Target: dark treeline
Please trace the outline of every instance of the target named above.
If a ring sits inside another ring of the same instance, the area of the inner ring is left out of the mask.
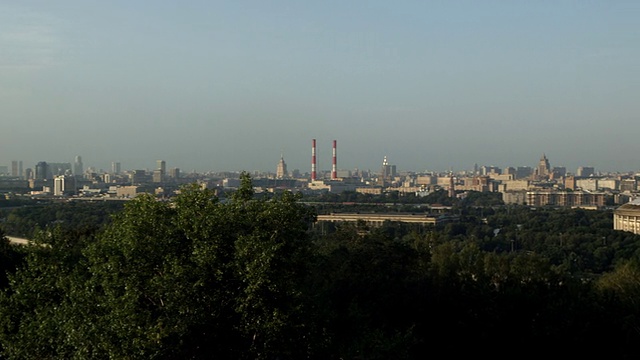
[[[615,359],[636,359],[640,354],[640,236],[612,230],[612,212],[575,209],[531,209],[523,207],[477,206],[476,200],[456,205],[460,220],[432,228],[390,223],[371,229],[365,223],[313,227],[316,209],[301,203],[301,197],[288,193],[255,200],[249,176],[243,175],[241,188],[226,202],[219,201],[210,191],[188,186],[172,203],[158,202],[149,195],[127,202],[123,210],[114,212],[115,217],[92,231],[76,232],[70,227],[54,226],[34,232],[34,245],[23,247],[4,245],[0,247],[3,270],[8,273],[0,298],[0,342],[4,359],[303,359],[421,359],[435,356],[550,357],[603,357]]]
[[[61,227],[78,231],[95,232],[111,221],[111,215],[121,211],[125,203],[121,201],[91,201],[27,200],[17,201],[13,200],[0,200],[0,224],[6,235],[27,238],[32,238],[37,231]]]

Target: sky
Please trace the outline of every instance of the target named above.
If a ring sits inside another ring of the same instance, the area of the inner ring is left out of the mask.
[[[318,170],[331,170],[332,141],[337,140],[337,168],[379,170],[384,157],[400,171],[458,171],[480,166],[535,166],[544,153],[553,166],[565,166],[570,173],[580,166],[593,166],[598,171],[640,171],[640,1],[453,1],[269,1],[186,1],[0,0],[0,167],[20,159],[29,168],[40,162],[72,162],[78,154],[86,166],[109,170],[112,161],[120,162],[123,169],[153,169],[159,158],[182,171],[273,171],[282,155],[290,170],[310,171],[312,138],[317,140]]]

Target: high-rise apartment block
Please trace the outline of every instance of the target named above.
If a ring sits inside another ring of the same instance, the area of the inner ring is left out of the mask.
[[[180,169],[178,168],[173,168],[169,170],[169,176],[170,178],[175,180],[180,178]]]
[[[480,175],[500,174],[501,174],[501,170],[499,167],[495,166],[482,166],[480,169]]]
[[[164,181],[165,180],[166,172],[166,162],[163,160],[157,160],[157,163],[156,170],[153,172],[152,179],[154,183],[160,183]]]
[[[516,174],[515,178],[518,179],[522,179],[529,178],[533,174],[533,170],[531,167],[527,166],[518,166],[516,169]]]
[[[83,166],[82,160],[81,156],[76,156],[75,159],[73,166],[73,175],[77,177],[81,177],[82,176],[84,171]]]
[[[62,196],[65,194],[66,186],[66,177],[63,175],[59,175],[54,178],[54,196]]]
[[[13,160],[11,164],[11,176],[16,177],[22,177],[23,175],[23,162],[21,161],[17,161]]]
[[[163,160],[157,160],[156,163],[157,163],[156,170],[160,170],[163,176],[164,175],[166,174],[166,162]]]
[[[111,173],[115,175],[117,175],[121,173],[121,163],[119,162],[112,162],[111,165]]]
[[[566,174],[566,167],[553,167],[551,171],[552,176],[556,179],[559,178],[564,177]]]
[[[131,183],[132,185],[136,185],[144,183],[148,181],[149,180],[149,176],[148,176],[146,171],[144,170],[133,170],[130,174]]]
[[[517,177],[516,176],[516,168],[508,166],[504,168],[501,174],[504,175],[512,175],[513,178]]]
[[[592,176],[595,174],[595,170],[594,167],[588,167],[582,166],[577,168],[576,176],[581,177],[587,177]]]
[[[58,175],[71,175],[73,171],[72,168],[72,164],[70,163],[57,163],[49,162],[48,165],[49,173],[49,177],[52,178]]]
[[[44,180],[48,179],[49,172],[49,168],[47,163],[43,161],[36,163],[35,172],[35,176],[33,177],[37,180]]]

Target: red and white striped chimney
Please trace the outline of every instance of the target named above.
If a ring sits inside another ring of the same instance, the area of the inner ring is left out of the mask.
[[[316,139],[312,139],[312,153],[311,172],[311,181],[316,181]]]
[[[337,178],[337,156],[336,147],[337,141],[335,140],[333,140],[333,146],[332,165],[332,169],[331,178],[332,180],[336,180]]]

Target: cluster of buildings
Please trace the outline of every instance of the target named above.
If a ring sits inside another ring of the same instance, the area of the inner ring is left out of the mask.
[[[464,198],[470,191],[500,193],[505,204],[515,204],[536,207],[548,206],[599,209],[607,206],[616,208],[614,212],[614,229],[640,233],[640,197],[638,193],[638,180],[640,174],[628,173],[598,174],[593,167],[579,167],[575,173],[570,172],[564,167],[551,167],[548,157],[544,153],[535,167],[524,166],[500,168],[495,166],[476,166],[471,170],[452,172],[401,172],[384,156],[379,170],[340,170],[337,165],[337,141],[333,139],[331,170],[317,169],[316,154],[316,140],[312,139],[310,172],[289,171],[282,155],[276,165],[275,173],[252,173],[255,190],[273,192],[285,189],[304,192],[325,192],[340,193],[346,191],[378,195],[394,192],[401,196],[425,196],[435,191],[445,190],[450,197]],[[119,162],[113,162],[109,171],[84,168],[81,156],[76,156],[73,162],[39,162],[32,167],[24,168],[22,161],[12,161],[11,166],[0,166],[0,193],[8,198],[22,196],[79,199],[104,199],[125,200],[133,198],[141,193],[151,193],[161,197],[171,197],[185,184],[197,183],[201,186],[221,191],[239,186],[239,172],[203,173],[181,173],[179,167],[167,168],[165,160],[157,160],[154,169],[123,170]]]
[[[534,206],[582,207],[597,208],[625,204],[637,196],[638,186],[636,174],[598,174],[593,167],[581,167],[573,174],[563,167],[551,167],[548,157],[544,153],[535,167],[524,166],[500,168],[495,166],[476,166],[471,170],[452,172],[401,172],[384,156],[379,170],[340,170],[337,165],[337,141],[333,139],[331,170],[317,169],[316,154],[316,140],[312,139],[310,172],[289,171],[283,155],[275,166],[275,173],[252,173],[256,191],[277,191],[284,189],[307,192],[325,192],[340,193],[346,191],[378,195],[395,191],[399,196],[408,195],[425,196],[436,190],[446,190],[451,197],[464,197],[469,191],[501,193],[504,203]],[[123,170],[119,162],[113,162],[109,171],[84,168],[81,156],[76,156],[73,163],[38,162],[33,168],[23,168],[22,161],[12,161],[11,167],[0,167],[0,192],[7,194],[82,198],[95,197],[129,199],[143,192],[169,197],[185,183],[198,183],[202,186],[217,189],[234,188],[239,185],[239,173],[228,172],[199,174],[193,173],[182,174],[179,168],[168,168],[164,160],[157,160],[154,169]]]
[[[464,197],[468,191],[501,193],[504,203],[539,207],[544,206],[596,208],[626,203],[637,196],[638,183],[636,174],[597,174],[593,167],[579,167],[575,173],[568,172],[565,167],[551,167],[547,157],[544,153],[535,167],[524,166],[500,168],[493,166],[476,166],[470,171],[437,173],[397,172],[396,167],[388,162],[387,157],[383,159],[380,170],[363,176],[363,172],[343,173],[335,170],[336,158],[336,145],[334,140],[334,150],[333,168],[330,175],[317,179],[315,165],[315,140],[312,144],[312,175],[308,185],[309,189],[334,192],[351,191],[370,194],[381,194],[391,191],[395,191],[402,195],[411,193],[420,196],[427,195],[433,191],[444,189],[453,197]]]
[[[159,159],[156,163],[156,168],[152,170],[129,170],[123,171],[120,162],[112,162],[110,171],[96,170],[90,167],[84,168],[81,156],[76,156],[73,163],[59,163],[40,161],[32,168],[24,168],[22,161],[12,161],[11,170],[0,167],[0,192],[7,196],[52,197],[85,198],[93,198],[97,197],[125,199],[131,198],[142,192],[153,192],[157,194],[163,194],[164,187],[177,188],[182,184],[192,182],[189,178],[181,176],[179,168],[167,169],[165,161]]]

